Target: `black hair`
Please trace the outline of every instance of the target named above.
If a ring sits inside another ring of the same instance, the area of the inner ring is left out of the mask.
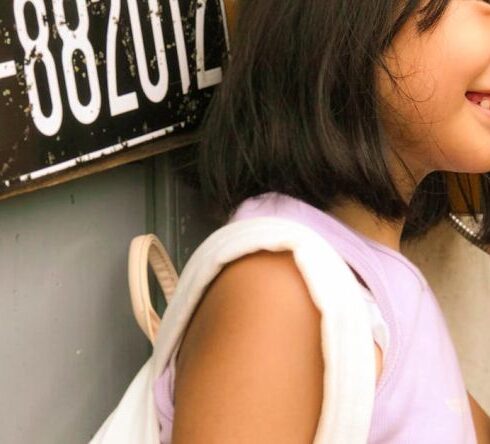
[[[375,66],[381,67],[397,83],[384,64],[381,56],[410,17],[418,13],[417,29],[419,33],[430,31],[443,15],[450,0],[428,0],[422,8],[418,0],[370,0],[238,0],[238,16],[231,42],[231,61],[226,64],[224,79],[215,92],[201,128],[198,165],[199,183],[206,201],[215,205],[226,219],[245,198],[273,190],[298,198],[324,211],[328,210],[341,198],[353,199],[383,219],[394,220],[406,217],[403,239],[421,235],[447,215],[451,208],[448,195],[447,176],[442,172],[431,173],[420,183],[410,204],[403,201],[389,173],[383,154],[383,137],[379,119],[379,108],[375,91]],[[490,243],[490,207],[485,204],[489,195],[490,175],[481,175],[481,209],[484,213],[482,235]]]

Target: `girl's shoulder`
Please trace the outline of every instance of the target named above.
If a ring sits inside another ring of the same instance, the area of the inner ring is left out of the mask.
[[[253,430],[255,442],[304,442],[313,436],[321,409],[323,368],[320,323],[320,313],[309,296],[308,290],[290,251],[273,252],[260,250],[229,262],[211,282],[195,311],[182,341],[176,365],[175,406],[175,436],[187,442],[194,441],[194,430],[199,430],[201,440],[206,441],[202,435],[208,433],[210,439],[227,442]],[[290,417],[291,421],[280,427],[270,427],[279,417]],[[301,399],[302,409],[297,409],[297,399]],[[218,425],[213,420],[216,416],[221,418]]]
[[[360,286],[347,265],[328,242],[312,229],[299,223],[274,217],[260,217],[230,223],[210,235],[197,249],[186,264],[173,298],[166,310],[157,341],[160,362],[164,363],[182,331],[182,353],[176,367],[175,388],[175,424],[176,442],[197,442],[196,430],[208,430],[210,439],[226,442],[242,433],[254,431],[254,442],[301,442],[313,439],[322,400],[321,387],[325,377],[322,356],[331,356],[328,364],[333,377],[346,367],[353,371],[370,360],[373,355],[359,352],[373,346],[369,315],[360,291]],[[329,395],[337,399],[355,392],[369,405],[373,388],[370,372],[366,372],[341,386],[335,383]],[[272,428],[281,436],[270,436],[270,423],[287,416],[291,427]],[[342,353],[352,357],[347,363],[334,353],[337,347],[327,352],[329,343],[343,344]],[[338,328],[330,329],[327,338],[323,326],[336,324]],[[216,436],[231,430],[234,436]],[[257,433],[263,433],[263,441],[256,441]],[[302,399],[302,409],[297,409],[297,399]],[[341,327],[346,325],[353,325],[349,330]],[[216,417],[223,418],[216,424]]]
[[[203,332],[212,333],[211,328],[217,328],[227,330],[226,325],[233,326],[241,325],[240,332],[244,333],[247,326],[255,330],[254,324],[264,323],[271,326],[271,321],[279,321],[281,316],[304,317],[302,321],[315,324],[320,318],[320,313],[312,302],[303,278],[296,265],[291,251],[275,251],[259,250],[239,257],[229,262],[219,271],[206,288],[192,316],[190,324],[181,344],[181,350],[177,361],[179,366],[185,361],[186,349],[191,349],[194,342],[204,340]],[[187,341],[188,337],[194,336],[195,340]]]
[[[255,442],[306,442],[314,436],[322,405],[325,368],[321,326],[322,313],[314,303],[305,281],[290,251],[275,251],[258,250],[226,264],[209,285],[194,312],[182,342],[176,364],[175,406],[175,436],[182,442],[189,442],[198,438],[192,434],[199,429],[200,439],[208,432],[209,439],[218,437],[224,442],[253,430]],[[382,360],[380,347],[375,346],[377,377],[381,374]],[[286,417],[290,419],[286,425],[271,427],[275,420]],[[301,399],[302,409],[297,409],[297,399]],[[217,417],[222,418],[218,424],[213,419]]]

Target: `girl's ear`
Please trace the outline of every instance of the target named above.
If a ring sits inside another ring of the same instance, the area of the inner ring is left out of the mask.
[[[476,174],[468,174],[446,173],[448,186],[450,209],[453,213],[463,215],[471,214],[474,211],[481,212],[481,191],[480,176]]]

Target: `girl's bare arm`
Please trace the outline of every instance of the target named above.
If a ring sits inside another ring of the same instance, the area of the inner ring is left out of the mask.
[[[177,364],[175,411],[172,444],[240,444],[244,443],[265,444],[309,444],[314,440],[322,403],[324,366],[321,349],[320,314],[312,301],[302,277],[294,262],[291,252],[274,253],[261,251],[242,258],[226,266],[210,286],[196,311],[182,344]],[[374,343],[378,379],[382,368],[382,350]]]
[[[208,289],[193,318],[182,344],[177,366],[175,411],[172,443],[177,444],[239,444],[243,443],[266,444],[310,444],[314,439],[323,397],[322,383],[324,368],[321,350],[320,313],[313,304],[301,275],[295,265],[291,252],[274,253],[262,251],[241,258],[225,267]]]
[[[474,423],[476,431],[477,439],[478,444],[490,444],[490,418],[478,403],[471,395],[468,391],[468,396],[469,400]]]

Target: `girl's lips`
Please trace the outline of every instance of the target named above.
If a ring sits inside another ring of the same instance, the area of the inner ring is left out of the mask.
[[[470,91],[466,93],[466,97],[472,102],[476,103],[480,103],[484,98],[489,98],[490,100],[490,92],[485,92],[483,91],[477,92]]]
[[[478,110],[485,115],[489,117],[490,117],[490,110],[483,108],[477,103],[476,103],[468,98],[468,94],[467,97],[467,99],[470,105]],[[490,97],[490,96],[486,96],[489,97]]]

